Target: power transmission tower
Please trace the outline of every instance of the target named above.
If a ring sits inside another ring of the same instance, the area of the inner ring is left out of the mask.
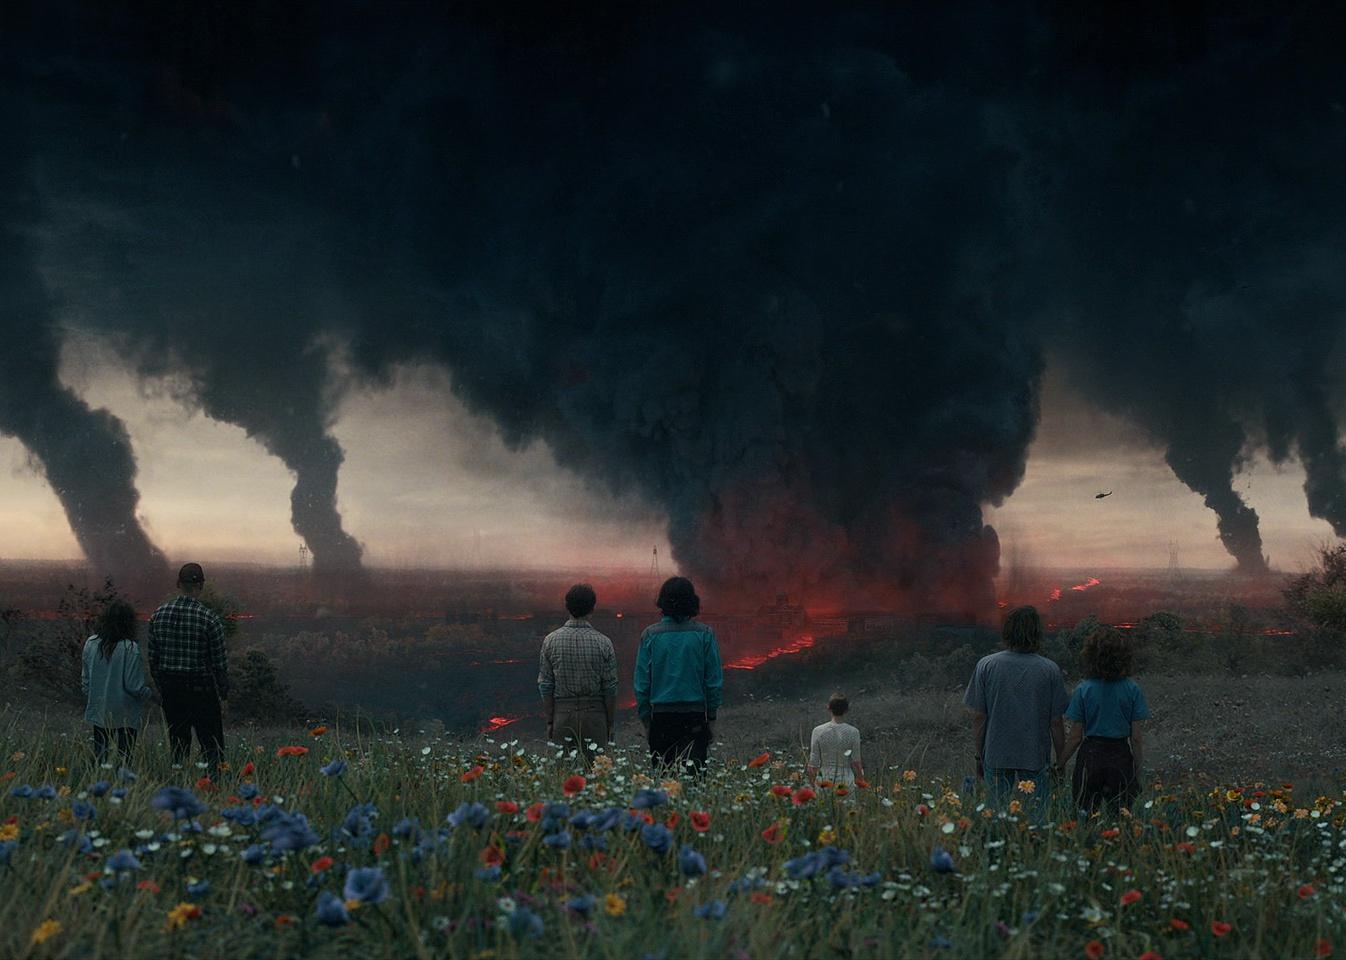
[[[1181,580],[1182,576],[1179,558],[1179,548],[1176,541],[1169,541],[1169,561],[1167,575],[1169,581],[1175,583]]]
[[[660,570],[657,545],[653,547],[652,560],[650,571],[650,576],[655,579],[658,579],[660,575]]]
[[[301,542],[299,546],[299,567],[301,571],[309,569],[309,549],[306,544]]]

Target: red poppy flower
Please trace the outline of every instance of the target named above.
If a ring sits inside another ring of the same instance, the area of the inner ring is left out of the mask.
[[[812,800],[816,795],[814,791],[806,787],[804,787],[795,791],[792,796],[792,803],[796,806],[801,806]]]
[[[1169,924],[1174,931],[1183,932],[1190,930],[1190,924],[1181,919],[1175,917],[1170,919]]]
[[[540,820],[543,809],[545,805],[541,800],[530,805],[525,811],[526,819],[530,822],[536,822]]]
[[[871,785],[869,781],[862,777],[856,777],[854,783],[856,787],[862,789],[868,789]]]
[[[307,747],[295,745],[287,745],[279,748],[276,752],[276,757],[281,758],[293,756],[298,757],[306,755],[309,751]]]
[[[157,894],[157,893],[161,892],[161,888],[155,881],[146,879],[147,880],[142,880],[137,883],[137,889],[146,891]]]
[[[495,807],[498,813],[511,815],[516,814],[520,809],[517,802],[506,800],[496,801]]]
[[[1131,905],[1143,899],[1143,895],[1140,891],[1132,889],[1123,893],[1120,899],[1120,903],[1123,907]]]
[[[572,775],[565,780],[563,784],[563,792],[565,796],[571,797],[583,791],[587,784],[586,778],[580,775]]]
[[[916,811],[920,816],[926,816],[929,812],[929,807],[925,803],[917,804]]]
[[[711,823],[711,817],[708,812],[700,811],[695,811],[689,814],[690,823],[692,827],[696,832],[703,833],[709,830]]]
[[[1319,938],[1315,944],[1315,956],[1321,960],[1332,956],[1333,952],[1333,946],[1330,940],[1326,938]]]
[[[782,784],[775,784],[770,788],[770,792],[775,796],[783,798],[791,795],[791,788]]]
[[[676,901],[681,892],[681,888],[675,888],[666,889],[664,896],[667,902],[671,905]]]
[[[503,849],[493,843],[480,850],[479,856],[483,864],[488,867],[502,865],[505,860],[505,854]]]
[[[680,822],[681,816],[679,812],[673,811],[665,821],[665,827],[670,830],[675,829]]]
[[[1217,938],[1221,938],[1232,932],[1232,925],[1223,921],[1213,920],[1210,925],[1211,933]]]
[[[763,891],[756,891],[752,893],[750,898],[752,902],[765,905],[773,903],[773,898],[770,894]]]
[[[1099,940],[1095,939],[1088,942],[1085,946],[1084,953],[1088,960],[1099,960],[1105,955],[1105,945]]]
[[[1120,828],[1109,828],[1100,832],[1100,836],[1105,839],[1114,839],[1120,836]]]
[[[253,761],[247,761],[240,771],[241,777],[247,777],[252,775],[255,771],[255,767]]]
[[[771,758],[770,752],[763,752],[763,753],[749,761],[747,765],[750,769],[762,767],[769,762]]]
[[[264,798],[260,795],[252,797],[252,804],[254,808],[258,808],[264,803]]]
[[[779,823],[774,823],[760,833],[762,837],[768,844],[776,844],[782,839],[783,835],[782,829]]]
[[[288,914],[281,914],[275,918],[274,925],[277,930],[283,929],[296,922],[296,918],[292,915]]]
[[[390,836],[385,832],[380,832],[372,843],[372,850],[375,856],[380,856],[388,850],[391,844]]]
[[[1315,888],[1310,883],[1305,883],[1298,887],[1297,892],[1298,897],[1303,900],[1307,900],[1314,896],[1315,892]]]
[[[1151,949],[1142,954],[1137,960],[1163,960],[1162,956],[1155,950]]]
[[[309,731],[310,735],[315,738],[320,737],[329,731],[325,725],[317,725]]]
[[[818,788],[824,790],[831,789],[833,785],[832,781],[828,779],[819,779],[816,784]]]
[[[210,793],[215,792],[216,788],[209,776],[203,776],[197,780],[195,785],[197,790],[204,793]]]
[[[476,780],[485,772],[485,768],[479,764],[473,767],[461,775],[460,782],[465,783],[470,783]]]
[[[1193,855],[1196,851],[1195,845],[1190,842],[1184,841],[1176,844],[1175,849],[1180,852],[1189,855]]]
[[[310,866],[310,871],[314,874],[318,874],[330,869],[334,864],[334,859],[330,856],[322,856],[313,862]]]

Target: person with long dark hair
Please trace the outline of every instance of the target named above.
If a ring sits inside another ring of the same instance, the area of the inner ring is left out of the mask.
[[[1072,725],[1059,765],[1061,771],[1078,749],[1072,780],[1073,795],[1078,807],[1091,813],[1102,806],[1131,808],[1138,794],[1143,753],[1142,722],[1151,716],[1142,688],[1130,676],[1134,652],[1130,638],[1112,627],[1100,627],[1087,636],[1080,654],[1085,678],[1075,689],[1065,715]]]
[[[106,760],[110,741],[115,739],[122,762],[129,764],[137,732],[144,721],[144,704],[156,697],[146,680],[136,636],[137,626],[135,610],[125,602],[114,600],[107,607],[97,622],[95,634],[87,639],[83,650],[81,686],[87,698],[85,720],[91,724],[94,750],[99,764]]]
[[[700,611],[700,600],[690,580],[673,576],[662,585],[656,604],[663,615],[661,621],[646,628],[642,634],[637,656],[634,685],[638,715],[647,735],[653,764],[657,770],[676,764],[704,769],[713,735],[713,726],[722,697],[722,669],[717,640],[711,628],[695,619]]]

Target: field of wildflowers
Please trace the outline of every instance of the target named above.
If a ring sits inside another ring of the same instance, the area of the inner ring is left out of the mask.
[[[200,768],[173,769],[162,747],[147,743],[131,766],[95,764],[81,743],[8,718],[0,767],[0,956],[272,957],[846,957],[1323,958],[1346,952],[1346,806],[1340,796],[1303,797],[1289,784],[1247,784],[1214,790],[1152,788],[1120,819],[1079,819],[1058,799],[1037,823],[1032,783],[1024,783],[1003,812],[991,810],[976,783],[948,783],[910,770],[886,770],[851,790],[804,783],[801,764],[771,756],[717,757],[704,779],[652,779],[644,753],[614,749],[583,774],[577,757],[559,748],[486,738],[471,748],[446,741],[355,735],[321,727],[249,739],[231,736],[228,766],[211,780]]]

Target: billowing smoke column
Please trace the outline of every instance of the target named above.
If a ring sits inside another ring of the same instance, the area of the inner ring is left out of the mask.
[[[8,41],[41,65],[15,71],[45,120],[33,149],[46,169],[45,255],[75,322],[110,332],[146,376],[185,375],[190,403],[248,430],[295,471],[294,523],[323,565],[352,570],[360,557],[334,506],[340,451],[328,431],[339,386],[328,375],[327,344],[341,343],[358,374],[380,380],[399,362],[437,360],[452,370],[455,392],[517,444],[541,438],[565,466],[664,509],[680,566],[724,589],[804,592],[811,602],[879,603],[958,611],[986,609],[999,548],[980,511],[1015,490],[1034,429],[1043,352],[1065,364],[1093,401],[1143,425],[1175,471],[1216,512],[1221,539],[1246,571],[1266,567],[1256,516],[1234,489],[1235,473],[1253,449],[1303,461],[1310,509],[1346,534],[1346,459],[1340,441],[1342,325],[1346,308],[1343,71],[1321,16],[1186,15],[1159,3],[1030,12],[999,2],[902,12],[887,5],[784,16],[731,4],[640,14],[571,10],[534,20],[472,7],[447,15],[417,5],[390,16],[364,4],[291,5],[279,20],[241,6],[206,23],[189,6],[153,5],[90,37],[80,8],[36,7]]]
[[[34,264],[28,232],[36,229],[42,217],[25,164],[20,110],[0,96],[0,111],[14,122],[5,125],[10,145],[0,153],[0,344],[0,433],[16,437],[25,445],[60,500],[73,531],[96,576],[114,578],[123,589],[144,584],[164,572],[165,560],[144,532],[135,512],[140,497],[135,487],[136,466],[125,427],[105,409],[93,410],[59,381],[60,340],[54,324],[52,299]]]

